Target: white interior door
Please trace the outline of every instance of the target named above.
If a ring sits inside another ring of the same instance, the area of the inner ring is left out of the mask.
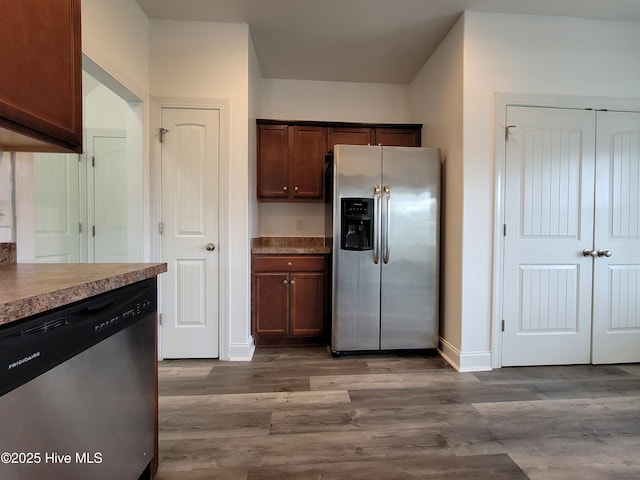
[[[41,263],[72,263],[80,261],[80,242],[79,185],[79,164],[78,155],[72,154],[57,154],[35,153],[34,158],[34,251],[35,261]]]
[[[504,272],[503,312],[504,324],[502,355],[502,365],[538,365],[588,363],[590,359],[591,331],[592,257],[583,257],[583,249],[591,250],[593,233],[595,116],[594,111],[517,107],[508,107],[507,124],[512,126],[506,144]]]
[[[168,272],[162,277],[162,357],[167,358],[214,358],[218,356],[218,210],[218,200],[220,128],[219,111],[212,109],[192,109],[162,108],[162,128],[167,130],[162,136],[162,220],[163,224],[162,255],[168,266]]]
[[[93,136],[93,156],[92,160],[93,168],[93,219],[90,219],[93,239],[90,258],[95,262],[128,262],[128,204],[126,138],[122,137],[102,136]]]
[[[593,342],[593,363],[640,362],[640,113],[620,112],[598,112],[596,169],[597,177],[596,200],[596,225],[594,231],[594,249],[600,254],[594,259]]]

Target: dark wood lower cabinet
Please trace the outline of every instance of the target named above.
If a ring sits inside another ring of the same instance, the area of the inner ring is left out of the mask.
[[[295,336],[321,337],[324,331],[325,293],[325,276],[324,272],[315,273],[309,272],[307,273],[294,273],[290,274],[289,288],[289,334]]]
[[[289,275],[286,273],[278,273],[262,272],[254,274],[253,284],[254,322],[254,335],[266,335],[283,336],[288,335],[289,297],[289,288],[288,281]]]
[[[326,257],[321,255],[284,256],[280,255],[254,255],[252,261],[252,331],[256,345],[267,345],[276,346],[310,344],[322,344],[327,342],[326,294],[327,290]]]

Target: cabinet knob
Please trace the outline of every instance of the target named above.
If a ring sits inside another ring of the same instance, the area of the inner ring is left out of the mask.
[[[299,187],[297,186],[294,187],[295,192],[298,192],[299,191]]]
[[[287,264],[287,266],[292,266],[292,262],[290,261],[288,261]]]
[[[281,282],[285,285],[289,284],[288,283],[288,282],[286,279]]]
[[[284,192],[288,191],[288,187],[287,186],[283,186],[283,190]]]
[[[295,280],[291,280],[290,283],[292,285],[296,284],[295,283]]]

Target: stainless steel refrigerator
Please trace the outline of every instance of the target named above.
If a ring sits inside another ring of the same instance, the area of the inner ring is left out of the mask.
[[[332,353],[339,354],[360,351],[419,349],[435,349],[438,344],[440,155],[439,149],[399,147],[337,145],[335,149],[333,168],[332,231]]]

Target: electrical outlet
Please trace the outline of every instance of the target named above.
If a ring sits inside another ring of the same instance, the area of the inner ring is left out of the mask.
[[[296,219],[296,227],[295,225],[296,231],[302,231],[303,229],[303,219],[302,219],[298,218],[300,219]]]

